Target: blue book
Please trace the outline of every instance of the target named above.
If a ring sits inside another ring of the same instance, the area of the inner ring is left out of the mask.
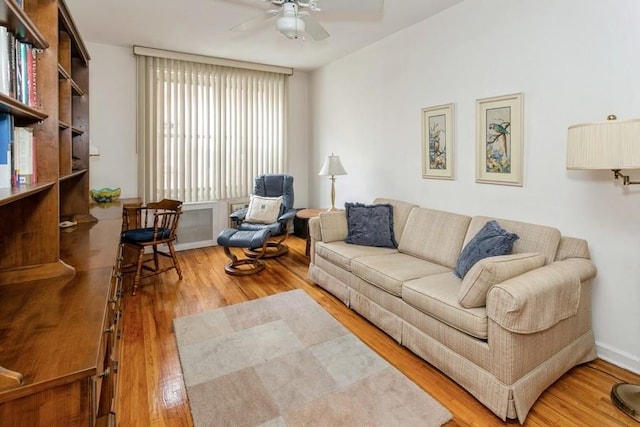
[[[8,158],[7,154],[12,138],[13,129],[12,128],[12,116],[7,113],[0,113],[0,164],[8,164]]]
[[[13,117],[7,113],[0,113],[0,188],[4,188],[11,187],[11,175],[12,171],[11,156],[11,148],[13,132]]]

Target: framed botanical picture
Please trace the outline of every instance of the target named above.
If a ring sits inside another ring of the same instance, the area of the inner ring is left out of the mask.
[[[454,144],[454,104],[446,104],[422,109],[422,178],[447,179],[454,179],[454,166],[453,162]]]
[[[524,117],[523,112],[523,93],[480,99],[476,103],[476,137],[477,141],[476,156],[476,182],[519,186],[523,186],[523,141],[524,137],[523,126]]]

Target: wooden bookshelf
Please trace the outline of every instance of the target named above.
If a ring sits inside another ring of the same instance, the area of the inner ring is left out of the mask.
[[[115,260],[120,224],[98,224],[89,209],[89,55],[64,0],[24,0],[24,9],[13,0],[0,0],[0,21],[18,40],[29,43],[39,49],[36,59],[36,103],[30,98],[28,106],[8,95],[0,95],[0,112],[13,114],[15,126],[32,128],[35,141],[35,164],[37,183],[0,189],[0,300],[0,380],[0,424],[65,426],[112,425],[118,348],[115,331],[120,317],[118,279],[111,268]],[[59,223],[65,220],[76,220],[78,225],[61,233]],[[90,238],[97,232],[101,233],[97,241]],[[102,254],[99,263],[94,258],[96,253]]]

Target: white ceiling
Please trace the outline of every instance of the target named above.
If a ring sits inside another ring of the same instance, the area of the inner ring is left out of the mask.
[[[293,40],[286,39],[275,30],[275,20],[269,20],[260,27],[248,32],[232,32],[228,29],[274,7],[271,3],[253,0],[65,0],[85,42],[93,42],[125,47],[140,46],[282,66],[303,70],[312,70],[331,62],[402,29],[410,26],[462,1],[458,0],[385,0],[383,12],[369,15],[345,14],[340,16],[326,12],[311,12],[330,34],[329,38],[317,42],[310,38]],[[318,0],[318,5],[340,2],[348,0]],[[368,0],[351,0],[363,2]]]

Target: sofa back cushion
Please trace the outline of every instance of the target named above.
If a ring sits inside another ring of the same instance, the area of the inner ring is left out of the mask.
[[[382,198],[377,198],[372,202],[375,204],[389,204],[393,206],[394,230],[394,235],[397,242],[399,242],[402,236],[407,220],[409,214],[413,208],[419,206],[417,205],[402,201],[390,199]]]
[[[344,211],[327,211],[319,213],[320,228],[323,242],[344,241],[348,233],[347,219]]]
[[[424,208],[415,207],[409,213],[404,231],[400,240],[398,248],[400,252],[406,253],[450,268],[454,268],[472,217],[459,214]]]
[[[510,220],[493,218],[482,216],[474,216],[471,221],[466,236],[464,240],[464,244],[471,240],[487,221],[496,220],[501,227],[510,232],[517,234],[519,238],[513,243],[512,253],[539,253],[545,256],[545,265],[554,261],[561,237],[560,231],[552,227]]]

